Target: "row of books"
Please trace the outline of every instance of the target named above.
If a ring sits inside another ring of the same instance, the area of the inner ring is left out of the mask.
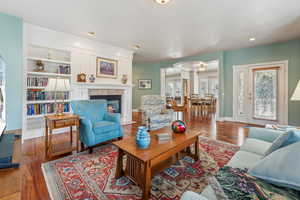
[[[49,92],[37,90],[28,90],[27,93],[27,99],[28,101],[43,100],[54,100],[55,98],[55,93],[53,92]],[[69,92],[56,92],[56,99],[59,100],[63,100],[69,99]]]
[[[28,104],[27,107],[27,116],[39,115],[46,114],[50,114],[55,112],[55,104],[52,104],[49,103],[45,104]],[[69,103],[65,103],[64,106],[64,112],[70,112],[70,107]]]
[[[68,65],[60,65],[59,68],[59,72],[57,73],[62,74],[71,74],[70,66]]]
[[[27,77],[27,86],[30,87],[46,87],[48,82],[48,78],[42,77]]]

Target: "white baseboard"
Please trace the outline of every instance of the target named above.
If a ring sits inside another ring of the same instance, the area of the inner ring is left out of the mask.
[[[138,122],[132,121],[125,121],[120,123],[122,124],[120,125],[130,125]]]
[[[215,120],[221,122],[227,121],[234,122],[235,122],[232,117],[219,117]]]

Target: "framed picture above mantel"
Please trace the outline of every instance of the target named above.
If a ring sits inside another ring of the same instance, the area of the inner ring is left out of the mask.
[[[96,62],[97,63],[96,66],[97,67],[96,71],[96,75],[97,77],[106,78],[117,78],[117,74],[118,74],[117,70],[118,66],[118,62],[119,61],[110,59],[97,57]]]

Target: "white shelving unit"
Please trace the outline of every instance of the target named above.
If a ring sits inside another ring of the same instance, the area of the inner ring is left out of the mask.
[[[53,114],[46,111],[53,107],[55,103],[55,99],[47,99],[43,100],[39,95],[44,95],[43,92],[46,86],[48,78],[53,77],[69,79],[71,83],[71,52],[68,51],[55,49],[33,45],[27,45],[27,57],[26,61],[27,65],[25,72],[26,76],[26,84],[25,91],[24,118],[27,130],[30,129],[43,128],[44,124],[43,121],[44,121],[43,117],[48,114]],[[36,65],[37,61],[41,61],[44,65],[44,71],[38,71]],[[69,92],[68,98],[64,100],[64,103],[70,103],[70,94]],[[57,102],[63,102],[63,100],[58,99]],[[30,94],[31,98],[27,98]]]
[[[29,60],[40,60],[44,62],[51,62],[61,64],[69,64],[70,66],[71,62],[59,60],[49,59],[42,58],[36,57],[28,57]]]
[[[56,73],[42,72],[27,72],[28,75],[43,76],[47,76],[62,77],[71,77],[71,75],[69,74],[62,74]]]

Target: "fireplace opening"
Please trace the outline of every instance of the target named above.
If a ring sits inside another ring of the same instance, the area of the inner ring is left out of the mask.
[[[107,100],[108,105],[107,106],[108,111],[114,113],[122,113],[122,107],[121,105],[122,95],[90,95],[90,99],[93,100]]]

